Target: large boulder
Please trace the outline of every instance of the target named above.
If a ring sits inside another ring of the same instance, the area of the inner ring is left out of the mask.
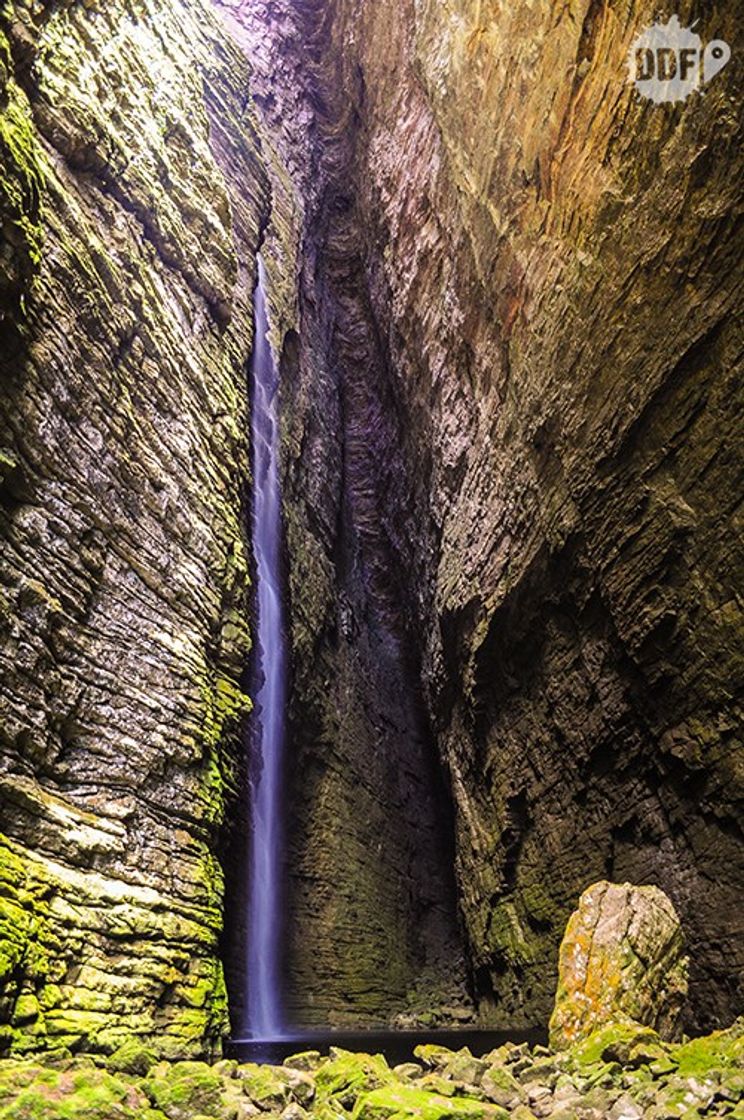
[[[680,923],[672,903],[660,889],[650,886],[618,885],[603,881],[587,889],[569,922],[560,952],[558,993],[550,1025],[550,1041],[554,1049],[564,1049],[608,1022],[633,1022],[652,1027],[662,1038],[672,1041],[680,1035],[682,1011],[687,993],[687,966]]]

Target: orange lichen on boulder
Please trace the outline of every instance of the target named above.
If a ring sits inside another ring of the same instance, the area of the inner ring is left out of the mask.
[[[639,887],[601,882],[584,891],[577,909],[570,919],[560,951],[558,992],[550,1026],[551,1045],[557,1049],[562,1049],[585,1037],[602,1025],[612,1022],[634,1022],[652,1027],[664,1038],[672,1040],[679,1034],[681,1013],[687,993],[687,959],[683,954],[683,937],[679,920],[671,902],[660,889],[650,886]]]

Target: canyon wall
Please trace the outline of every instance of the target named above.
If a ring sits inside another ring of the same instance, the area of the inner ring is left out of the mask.
[[[495,0],[220,0],[35,3],[13,0],[0,16],[0,212],[4,226],[0,278],[3,723],[0,750],[0,1050],[74,1046],[107,1050],[134,1030],[169,1055],[213,1050],[227,1023],[221,930],[240,926],[235,892],[224,903],[225,813],[239,783],[250,609],[245,517],[248,480],[246,362],[251,347],[253,259],[266,222],[274,337],[282,362],[283,465],[293,672],[288,779],[288,1009],[304,1024],[467,1020],[513,1027],[546,1023],[554,991],[558,940],[583,888],[603,878],[661,885],[682,918],[693,963],[690,1026],[712,1027],[742,1011],[742,745],[740,735],[739,487],[740,355],[741,71],[732,12],[682,2],[680,20],[733,45],[734,60],[706,89],[679,106],[643,103],[625,79],[629,45],[656,15],[650,0],[500,3]]]
[[[738,513],[741,332],[734,315],[742,286],[740,120],[741,68],[737,61],[682,105],[644,103],[628,81],[626,61],[633,39],[655,20],[650,1],[505,4],[491,0],[242,4],[257,47],[256,93],[308,204],[301,297],[314,330],[288,358],[287,492],[293,560],[293,632],[298,673],[294,704],[312,742],[326,737],[325,763],[308,744],[301,768],[311,810],[297,808],[297,857],[335,935],[345,941],[344,892],[333,889],[394,827],[395,788],[375,769],[419,742],[382,670],[381,633],[413,653],[394,677],[424,701],[418,724],[438,750],[455,807],[457,877],[472,979],[482,1021],[507,1027],[544,1023],[552,1001],[560,933],[584,886],[603,877],[662,886],[682,917],[692,959],[691,1026],[712,1026],[742,1011],[742,750],[737,683],[741,680]],[[725,37],[736,48],[737,26],[730,9],[682,3],[678,15],[707,39]],[[297,885],[301,930],[318,956],[325,947]],[[430,831],[422,823],[418,841],[431,853]],[[367,813],[380,794],[391,812]],[[369,732],[381,725],[388,751]]]
[[[247,96],[249,67],[205,3],[179,0],[40,5],[18,1],[3,7],[0,23],[0,136],[3,251],[0,267],[2,600],[2,726],[0,752],[0,1053],[65,1046],[109,1050],[132,1032],[148,1036],[161,1053],[185,1055],[215,1048],[228,1023],[218,944],[223,922],[222,872],[215,855],[226,801],[237,782],[238,730],[250,702],[241,687],[249,641],[245,500],[248,481],[246,362],[251,347],[254,256],[271,195]]]
[[[413,630],[407,591],[417,542],[415,478],[404,462],[405,433],[386,346],[369,300],[364,265],[366,239],[354,193],[359,116],[343,85],[313,86],[305,66],[323,47],[335,13],[332,5],[317,6],[318,30],[306,5],[280,5],[221,0],[221,6],[253,64],[252,93],[289,172],[302,213],[296,331],[282,331],[283,498],[286,523],[293,673],[288,739],[287,825],[288,927],[286,999],[290,1022],[303,1025],[368,1026],[418,1021],[445,1024],[472,1017],[455,889],[452,811],[421,690],[419,637]]]

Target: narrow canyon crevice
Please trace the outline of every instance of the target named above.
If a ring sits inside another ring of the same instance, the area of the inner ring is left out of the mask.
[[[447,1023],[473,1015],[455,888],[452,809],[421,691],[419,643],[411,607],[417,507],[407,462],[406,434],[387,347],[371,302],[354,180],[354,158],[360,120],[339,85],[340,105],[332,104],[334,90],[320,70],[305,72],[299,59],[293,84],[279,82],[260,64],[286,66],[285,35],[312,54],[326,50],[330,9],[269,11],[260,6],[228,5],[252,58],[259,60],[251,88],[301,198],[296,344],[284,351],[282,404],[285,432],[284,504],[287,523],[294,680],[289,729],[287,904],[289,935],[286,989],[290,1022],[308,1025],[386,1025],[389,1021]]]
[[[692,959],[689,1029],[723,1026],[744,1010],[740,580],[741,154],[739,63],[682,105],[644,103],[625,79],[629,44],[656,16],[650,0],[560,5],[469,0],[116,0],[94,3],[9,1],[0,12],[0,217],[0,456],[2,724],[0,735],[0,1053],[59,1047],[109,1051],[134,1032],[167,1057],[215,1053],[229,1026],[223,965],[233,991],[241,981],[232,938],[245,918],[239,890],[239,799],[252,688],[248,672],[254,616],[249,533],[248,370],[257,248],[266,256],[274,347],[281,360],[282,474],[292,691],[288,717],[286,1010],[301,1026],[477,1022],[512,1029],[546,1023],[555,990],[558,941],[582,891],[600,878],[661,886],[678,910]],[[734,44],[734,10],[683,0],[679,18]]]
[[[422,725],[437,751],[455,807],[458,899],[466,923],[468,968],[481,1020],[509,1028],[544,1022],[555,990],[556,945],[580,891],[600,877],[659,884],[682,914],[693,960],[689,1026],[707,1029],[742,1009],[742,959],[737,931],[741,873],[740,694],[737,689],[739,615],[734,588],[742,557],[731,531],[740,503],[736,443],[741,335],[734,316],[742,272],[730,151],[740,130],[722,87],[683,108],[657,113],[623,86],[628,45],[653,14],[648,4],[524,11],[474,3],[335,3],[235,5],[252,42],[255,95],[303,199],[301,351],[287,379],[287,490],[298,679],[294,719],[310,733],[299,771],[306,780],[315,744],[325,738],[324,756],[370,742],[364,721],[345,722],[349,696],[403,725],[380,675],[379,611],[403,636],[410,695],[423,697]],[[309,901],[317,882],[312,836],[323,836],[323,881],[337,884],[338,865],[323,833],[323,794],[341,779],[321,772],[312,784],[313,823],[300,814],[296,866],[307,868]],[[730,16],[717,10],[714,34],[734,38]],[[338,649],[318,638],[337,628]],[[356,774],[359,762],[346,753],[346,773]],[[323,940],[309,942],[316,966]],[[328,818],[344,819],[331,799]],[[348,653],[362,672],[347,672]]]

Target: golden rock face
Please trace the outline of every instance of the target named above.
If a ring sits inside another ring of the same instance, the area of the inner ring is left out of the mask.
[[[669,899],[656,887],[611,884],[603,881],[586,890],[569,922],[560,950],[558,994],[550,1025],[551,1045],[558,1050],[574,1045],[609,1023],[629,1022],[652,1028],[663,1040],[676,1041],[681,1036],[682,1015],[687,994],[688,959],[684,954],[684,939],[679,920]]]

